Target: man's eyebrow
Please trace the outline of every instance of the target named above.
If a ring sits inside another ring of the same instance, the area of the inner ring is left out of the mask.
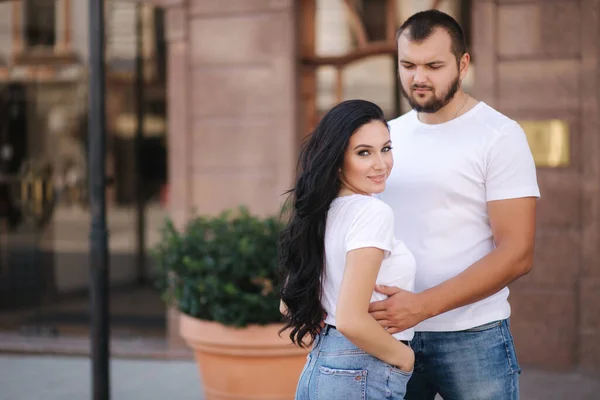
[[[425,63],[425,65],[442,64],[446,63],[445,62],[441,60],[436,60],[432,61]],[[402,59],[401,58],[400,63],[415,64],[414,62]]]

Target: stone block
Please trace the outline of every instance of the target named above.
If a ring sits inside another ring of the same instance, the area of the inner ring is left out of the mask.
[[[546,229],[553,230],[562,229],[566,230],[573,229],[578,230],[581,226],[580,214],[581,202],[580,175],[575,171],[563,171],[543,169],[538,169],[538,184],[540,188],[541,197],[538,203],[537,212],[538,230],[542,231]]]
[[[192,159],[193,170],[207,169],[226,170],[265,167],[277,159],[278,149],[278,141],[274,139],[272,133],[277,131],[277,125],[271,117],[256,119],[237,120],[231,119],[206,119],[195,123],[192,143],[195,155]]]
[[[550,369],[561,370],[569,370],[575,365],[577,336],[576,300],[575,291],[541,290],[512,290],[509,298],[512,308],[511,325],[518,357],[520,363],[539,366]]]
[[[502,61],[498,63],[498,97],[499,107],[506,110],[530,109],[535,110],[545,109],[550,110],[556,109],[574,111],[579,110],[580,86],[580,61],[576,59],[568,60],[522,60]]]
[[[223,16],[206,19],[193,19],[190,26],[191,34],[190,40],[193,65],[207,64],[219,66],[225,64],[262,65],[272,61],[272,57],[282,53],[287,54],[285,46],[289,46],[289,32],[290,28],[285,26],[285,20],[274,13],[266,13],[258,15],[241,15]]]
[[[215,14],[248,13],[255,13],[267,11],[290,10],[293,6],[293,0],[229,0],[225,1],[217,0],[189,0],[190,13],[194,16],[210,16]]]
[[[580,342],[579,351],[579,355],[580,369],[585,373],[593,376],[600,377],[600,331],[590,331],[580,335],[579,342]]]
[[[194,68],[193,75],[192,105],[191,110],[194,118],[203,117],[257,118],[275,115],[290,105],[277,100],[280,95],[281,86],[274,83],[274,77],[278,72],[268,65],[233,68]]]
[[[247,206],[251,212],[260,215],[278,215],[282,199],[277,195],[284,191],[276,189],[277,177],[275,163],[267,166],[233,171],[210,169],[193,172],[193,200],[194,208],[192,214],[215,215],[227,209],[236,209],[240,206]]]
[[[543,54],[558,57],[579,57],[581,53],[581,36],[580,25],[582,20],[581,13],[581,1],[545,1],[539,3],[541,14],[541,41]]]
[[[541,19],[540,6],[535,3],[517,4],[499,6],[497,16],[498,20],[497,25],[502,28],[498,30],[498,52],[500,57],[511,57],[527,55],[528,56],[538,54],[541,49],[541,37],[540,30]]]
[[[576,231],[547,231],[537,235],[533,268],[527,276],[521,278],[512,285],[519,288],[533,287],[554,288],[561,290],[572,290],[576,287],[580,269],[580,256],[581,252],[580,241],[580,234]]]
[[[594,279],[582,279],[580,283],[579,291],[580,325],[581,332],[588,332],[593,331],[600,334],[600,278]],[[600,337],[598,339],[600,342]]]

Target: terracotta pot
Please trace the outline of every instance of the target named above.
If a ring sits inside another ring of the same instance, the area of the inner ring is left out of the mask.
[[[279,337],[278,332],[282,325],[274,324],[263,326],[255,325],[240,329],[227,327],[219,323],[201,320],[182,314],[180,320],[180,334],[185,341],[194,351],[205,394],[205,400],[292,400],[301,371],[305,363],[308,350],[292,345],[285,332]]]

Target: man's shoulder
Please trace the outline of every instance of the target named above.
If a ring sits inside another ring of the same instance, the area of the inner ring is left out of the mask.
[[[500,133],[502,132],[504,128],[508,125],[516,124],[516,122],[504,114],[493,108],[485,103],[481,102],[475,116],[479,124],[495,132]]]
[[[392,129],[399,127],[405,127],[408,125],[413,125],[416,119],[416,111],[412,110],[398,117],[388,121],[388,125],[391,131]]]

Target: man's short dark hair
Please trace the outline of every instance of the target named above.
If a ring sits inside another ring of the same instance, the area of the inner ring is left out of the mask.
[[[458,22],[449,15],[438,10],[433,9],[416,13],[407,19],[398,30],[396,36],[396,41],[406,32],[409,40],[418,43],[423,41],[432,35],[433,31],[437,28],[442,28],[451,36],[452,52],[455,56],[458,62],[463,55],[467,52],[467,48],[465,36],[462,28]]]

